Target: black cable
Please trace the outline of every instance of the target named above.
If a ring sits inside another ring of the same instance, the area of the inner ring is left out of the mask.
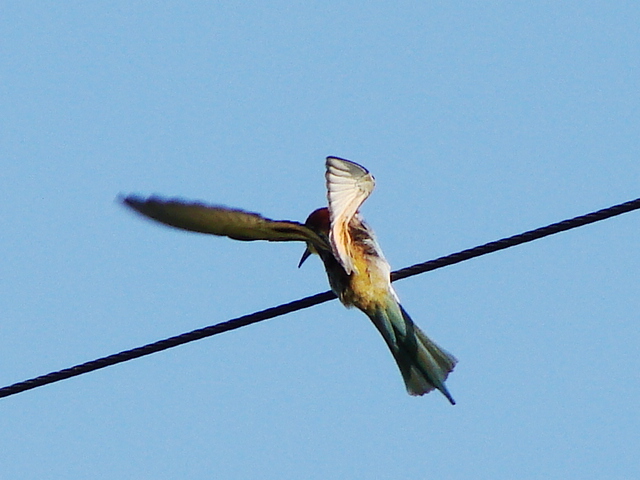
[[[451,265],[480,256],[539,239],[544,237],[603,220],[625,213],[640,209],[640,198],[627,202],[552,224],[499,240],[422,263],[401,269],[392,273],[392,281],[400,280],[415,275]]]
[[[233,319],[155,342],[139,347],[124,351],[51,373],[20,382],[0,389],[0,398],[5,397],[38,387],[56,382],[154,353],[211,336],[299,310],[337,298],[333,292],[325,292]]]
[[[0,388],[0,398],[7,397],[28,390],[117,364],[221,333],[279,316],[316,305],[337,298],[333,292],[328,291],[210,326],[104,357],[58,371]],[[466,260],[582,226],[635,210],[640,208],[640,197],[638,199],[553,224],[469,249],[399,270],[392,273],[392,281],[398,280],[461,262]]]

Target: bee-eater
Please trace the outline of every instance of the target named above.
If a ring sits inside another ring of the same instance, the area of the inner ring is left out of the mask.
[[[224,236],[239,240],[304,241],[307,245],[299,266],[312,254],[318,254],[323,262],[331,288],[346,307],[356,306],[368,316],[382,335],[395,359],[403,377],[408,392],[412,395],[422,395],[436,389],[440,390],[451,403],[456,404],[445,385],[445,380],[456,364],[457,360],[429,339],[413,322],[400,303],[390,281],[390,266],[386,261],[371,229],[362,219],[358,211],[360,206],[373,190],[375,183],[373,176],[363,167],[353,162],[335,157],[328,157],[326,161],[326,178],[328,205],[311,213],[304,224],[291,221],[276,221],[265,218],[258,214],[236,209],[152,197],[145,199],[134,196],[124,197],[123,202],[141,214],[168,225],[186,230]]]

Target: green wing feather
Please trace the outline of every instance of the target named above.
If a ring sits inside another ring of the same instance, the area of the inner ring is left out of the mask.
[[[272,241],[302,241],[309,242],[321,249],[326,249],[330,248],[325,240],[320,237],[311,229],[300,223],[292,221],[277,221],[266,218],[259,214],[221,206],[213,206],[197,202],[187,202],[177,199],[165,199],[158,197],[144,198],[132,195],[121,198],[123,203],[137,212],[161,223],[177,228],[189,231],[228,237],[233,239],[245,241],[261,240]]]

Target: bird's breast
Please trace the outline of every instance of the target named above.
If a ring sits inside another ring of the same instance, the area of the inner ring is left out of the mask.
[[[364,244],[356,243],[352,251],[355,270],[349,277],[349,284],[342,297],[343,303],[353,305],[365,311],[370,311],[374,306],[379,304],[387,298],[390,293],[391,288],[390,283],[390,268],[385,259],[376,252],[371,252],[370,245]]]

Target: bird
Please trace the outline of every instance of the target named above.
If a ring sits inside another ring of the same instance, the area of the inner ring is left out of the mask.
[[[227,237],[243,241],[263,240],[270,241],[301,241],[307,243],[298,268],[313,254],[318,255],[323,263],[331,288],[344,306],[357,308],[366,314],[382,336],[397,364],[409,394],[417,397],[438,389],[453,406],[455,402],[444,382],[457,363],[456,358],[433,342],[414,322],[400,303],[398,296],[391,284],[390,267],[384,256],[373,231],[358,211],[375,187],[375,178],[365,167],[347,159],[331,156],[326,158],[325,172],[328,206],[316,209],[307,218],[304,224],[294,221],[269,219],[257,213],[223,206],[152,196],[146,198],[134,195],[120,197],[121,201],[136,212],[161,223],[184,230]]]

